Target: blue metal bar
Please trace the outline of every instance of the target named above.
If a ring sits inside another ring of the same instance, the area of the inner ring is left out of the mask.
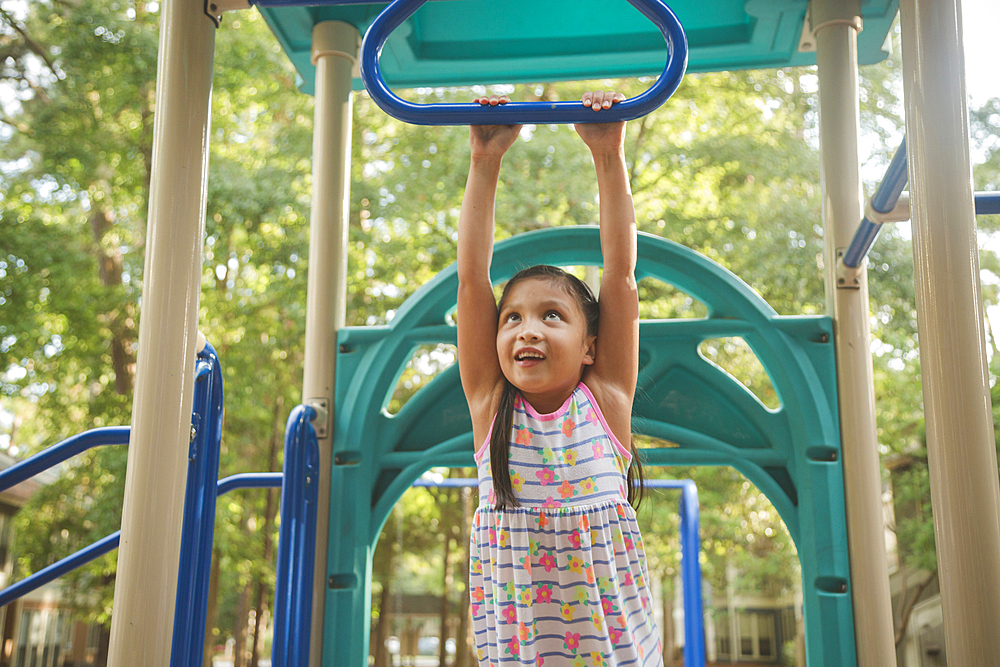
[[[192,420],[193,438],[190,447],[180,552],[182,556],[179,567],[170,665],[177,667],[200,664],[204,650],[204,636],[207,618],[207,604],[215,518],[224,397],[222,373],[218,357],[213,347],[206,343],[197,360]]]
[[[682,493],[680,506],[682,557],[681,569],[682,573],[685,629],[684,667],[703,667],[706,663],[706,656],[703,607],[701,585],[702,580],[699,561],[700,543],[699,504],[696,484],[691,480],[680,480]]]
[[[0,606],[5,605],[26,594],[95,559],[100,556],[117,548],[120,540],[120,530],[33,574],[3,589],[0,593]]]
[[[679,511],[681,522],[680,530],[682,558],[681,565],[685,627],[684,667],[704,667],[707,658],[705,644],[704,619],[699,556],[700,548],[700,508],[696,485],[691,479],[679,480],[650,479],[644,481],[644,487],[654,489],[677,489],[682,491]],[[469,478],[446,478],[439,482],[420,478],[411,485],[421,487],[473,487],[478,485],[478,480]]]
[[[22,596],[93,560],[100,556],[117,548],[120,541],[120,530],[37,572],[5,588],[0,591],[0,606],[5,605]],[[219,480],[217,487],[217,494],[222,495],[236,489],[245,488],[280,488],[282,484],[282,473],[242,473]]]
[[[1000,192],[994,192],[977,192],[974,197],[975,207],[975,211],[977,215],[1000,215]]]
[[[627,0],[658,27],[665,39],[668,53],[665,69],[651,88],[636,97],[627,99],[597,114],[580,102],[512,102],[504,105],[492,106],[472,103],[432,104],[415,104],[399,98],[387,86],[382,76],[379,63],[381,51],[390,34],[427,0],[395,0],[373,21],[366,33],[361,48],[361,76],[368,93],[383,111],[401,121],[419,125],[462,125],[535,123],[556,124],[605,122],[631,120],[648,114],[666,101],[678,87],[686,69],[688,52],[687,40],[680,22],[663,0]]]
[[[316,410],[301,404],[293,410],[287,422],[284,454],[284,482],[282,486],[280,509],[280,523],[275,590],[272,665],[276,667],[295,667],[308,664],[311,622],[312,586],[315,557],[315,539],[319,452],[316,434],[311,422],[316,417]]]
[[[128,444],[130,431],[129,427],[104,427],[90,430],[68,438],[14,465],[0,473],[0,491],[8,489],[86,450],[99,446]]]
[[[248,488],[282,488],[283,473],[241,473],[230,476],[218,481],[217,490],[217,495],[223,495],[235,489]]]
[[[888,213],[894,208],[907,182],[907,170],[906,141],[904,137],[870,203],[872,209],[879,213]],[[843,258],[844,265],[856,269],[868,254],[881,229],[881,224],[870,220],[866,215],[862,220]]]

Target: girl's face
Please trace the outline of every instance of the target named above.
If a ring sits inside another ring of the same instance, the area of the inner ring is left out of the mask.
[[[578,301],[556,282],[542,278],[528,278],[514,285],[510,290],[499,314],[497,341],[497,352],[503,374],[538,412],[546,414],[558,409],[580,381],[584,367],[594,362],[596,337],[587,335],[586,319]]]

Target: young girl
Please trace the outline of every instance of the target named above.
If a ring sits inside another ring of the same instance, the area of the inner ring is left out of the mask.
[[[624,123],[578,124],[575,129],[592,152],[599,186],[601,243],[604,265],[599,304],[585,284],[558,268],[543,266],[529,268],[510,279],[497,306],[489,275],[494,235],[494,201],[502,157],[519,134],[519,126],[471,126],[471,162],[459,223],[458,254],[458,350],[461,379],[472,417],[480,497],[471,543],[470,588],[476,646],[481,667],[509,664],[590,667],[663,664],[648,586],[643,545],[631,503],[634,495],[630,419],[638,371],[638,298],[635,278],[636,226],[624,156]],[[618,93],[585,93],[583,103],[598,112],[625,98]],[[506,103],[506,97],[478,99],[481,104]]]

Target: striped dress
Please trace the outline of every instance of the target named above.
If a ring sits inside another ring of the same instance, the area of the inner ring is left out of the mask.
[[[626,475],[631,455],[612,434],[589,389],[581,382],[559,411],[542,416],[518,396],[515,403],[509,465],[512,485],[521,507],[499,511],[495,509],[488,440],[476,454],[480,498],[470,542],[470,590],[475,638],[480,667],[498,667],[503,664],[560,667],[662,666],[661,647],[653,612],[642,540],[632,508],[627,502]]]

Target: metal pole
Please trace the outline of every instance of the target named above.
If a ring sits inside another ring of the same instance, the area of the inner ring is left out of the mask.
[[[876,431],[873,374],[870,346],[870,321],[868,290],[864,268],[846,274],[838,258],[848,246],[862,214],[862,197],[858,149],[860,126],[857,59],[857,35],[861,28],[860,0],[817,0],[810,4],[817,49],[820,115],[821,181],[825,243],[827,307],[834,317],[840,418],[857,664],[862,667],[890,667],[896,664],[888,570],[881,497],[881,478]]]
[[[1000,635],[997,624],[1000,613],[1000,494],[985,347],[984,318],[973,197],[960,0],[904,0],[900,3],[911,209],[921,366],[932,504],[948,663],[956,665],[997,665],[1000,658]]]
[[[154,143],[137,366],[109,656],[111,667],[167,666],[170,658],[195,371],[197,321],[205,211],[209,123],[215,24],[205,13],[203,0],[164,0],[161,10],[154,130]]]
[[[332,464],[332,425],[337,331],[344,326],[346,317],[347,250],[352,119],[352,73],[357,61],[360,39],[357,29],[348,23],[328,21],[314,25],[312,59],[316,67],[315,89],[312,199],[303,393],[305,403],[317,411],[315,424],[320,450],[319,479],[310,660],[310,665],[321,665],[329,524],[330,471]]]

